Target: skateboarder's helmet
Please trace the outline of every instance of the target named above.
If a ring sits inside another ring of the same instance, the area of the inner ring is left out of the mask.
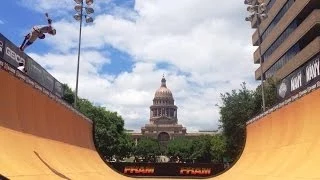
[[[56,29],[53,28],[49,33],[53,35],[56,35]]]

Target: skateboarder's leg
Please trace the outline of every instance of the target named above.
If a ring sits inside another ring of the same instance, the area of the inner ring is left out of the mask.
[[[20,50],[23,51],[34,42],[30,41],[29,39],[24,46],[20,47]]]
[[[27,34],[24,39],[19,49],[22,51],[22,50],[25,45],[26,41],[30,38],[30,34]]]

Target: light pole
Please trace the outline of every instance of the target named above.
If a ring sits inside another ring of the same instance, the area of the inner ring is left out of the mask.
[[[77,67],[76,86],[75,99],[74,104],[74,108],[77,108],[78,89],[79,70],[80,59],[80,55],[81,41],[82,23],[83,17],[85,17],[86,23],[91,23],[93,22],[93,18],[88,16],[88,14],[94,13],[94,9],[90,7],[86,7],[85,7],[83,2],[84,0],[74,0],[77,3],[74,8],[77,12],[74,16],[74,18],[78,21],[80,21],[79,40],[78,47],[78,56]],[[92,3],[93,5],[93,0],[85,0],[86,2],[87,5],[90,6]],[[86,13],[83,12],[83,10],[84,8]]]
[[[259,49],[260,62],[261,82],[262,100],[263,112],[265,112],[265,104],[264,89],[263,78],[264,80],[263,74],[263,70],[262,63],[263,59],[261,51],[261,43],[262,43],[261,39],[261,35],[259,26],[262,20],[266,19],[268,17],[266,13],[265,15],[266,8],[266,4],[258,0],[245,0],[244,3],[244,4],[249,5],[246,10],[253,14],[249,15],[251,16],[245,18],[246,21],[248,21],[252,22],[253,18],[256,17],[257,17],[257,23],[258,41],[259,45],[258,49]]]

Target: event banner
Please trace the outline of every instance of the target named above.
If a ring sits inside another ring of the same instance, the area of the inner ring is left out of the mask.
[[[53,92],[55,80],[53,76],[52,76],[44,69],[37,63],[32,59],[29,57],[28,56],[26,66],[27,72],[26,74],[44,87],[51,92]]]
[[[4,43],[5,45],[5,38],[1,33],[0,35],[0,58],[3,58],[3,53],[4,55],[5,48],[3,47],[5,47]]]
[[[59,97],[61,98],[64,94],[64,90],[62,84],[58,81],[56,79],[54,86],[54,88],[53,93]]]
[[[16,47],[13,43],[6,39],[5,38],[4,46],[3,59],[8,63],[17,68],[19,65],[19,63],[21,63],[25,64],[27,56],[22,52],[20,51],[18,47]]]
[[[26,74],[27,75],[36,82],[45,88],[52,93],[56,95],[61,98],[62,97],[64,92],[62,84],[58,81],[50,74],[40,65],[30,57],[25,54],[25,53],[20,51],[18,47],[11,42],[0,33],[0,58],[1,58],[6,62],[12,66],[16,68],[20,65],[18,64],[21,63],[25,64],[25,67],[27,71]]]
[[[288,76],[282,80],[282,82],[278,85],[277,89],[277,93],[280,100],[281,101],[285,99],[294,95],[310,86],[314,85],[318,81],[320,80],[320,66],[319,62],[320,56],[318,53],[318,55],[314,57],[314,58],[303,65]]]
[[[224,171],[224,164],[202,163],[139,163],[117,162],[110,162],[110,166],[120,173],[128,176],[137,177],[141,177],[145,176],[149,177],[154,176],[166,177],[170,176],[179,177],[208,177],[216,175]]]

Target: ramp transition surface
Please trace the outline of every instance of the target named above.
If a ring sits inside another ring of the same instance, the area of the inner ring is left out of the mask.
[[[53,98],[46,95],[23,80],[4,70],[0,70],[0,174],[11,179],[105,179],[112,180],[133,179],[117,173],[107,166],[96,151],[93,141],[91,122]],[[231,169],[219,176],[210,178],[221,180],[275,180],[320,179],[320,90],[316,90],[279,109],[247,126],[247,139],[244,151],[240,159]]]

